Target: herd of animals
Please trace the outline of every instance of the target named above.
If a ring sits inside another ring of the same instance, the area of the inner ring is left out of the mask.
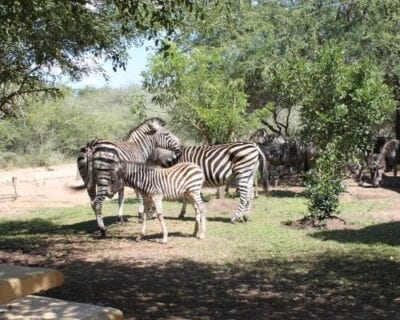
[[[349,168],[355,179],[363,187],[367,181],[373,186],[378,187],[382,185],[385,172],[392,171],[394,176],[397,177],[397,166],[400,160],[400,141],[389,137],[379,136],[374,141],[370,151],[366,154],[363,163],[350,164]],[[364,170],[369,171],[369,176],[364,174]]]
[[[106,229],[102,216],[102,205],[106,197],[111,198],[118,192],[118,218],[123,223],[124,188],[128,186],[135,190],[138,200],[138,215],[142,225],[138,241],[146,234],[147,220],[152,212],[158,219],[162,230],[162,243],[168,243],[168,233],[162,213],[162,200],[182,199],[183,203],[179,217],[184,218],[187,201],[192,204],[196,213],[194,235],[203,240],[206,232],[206,210],[202,199],[201,192],[203,186],[220,187],[235,183],[240,200],[238,208],[234,212],[231,219],[232,223],[247,221],[250,215],[254,195],[257,171],[260,169],[263,188],[268,191],[269,170],[275,166],[298,171],[307,171],[318,154],[314,144],[304,144],[297,140],[289,140],[277,135],[268,134],[264,129],[257,130],[248,140],[217,145],[183,146],[178,138],[167,129],[165,121],[159,118],[152,118],[145,121],[129,132],[121,142],[99,139],[92,140],[80,149],[77,161],[78,169],[87,190],[101,236],[106,237]],[[363,173],[367,167],[370,171],[372,184],[376,186],[382,181],[383,172],[391,168],[397,168],[399,141],[394,139],[388,141],[379,138],[365,163],[352,169],[360,183],[364,183],[366,179]]]

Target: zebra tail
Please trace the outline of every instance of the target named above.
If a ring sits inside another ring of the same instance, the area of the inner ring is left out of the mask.
[[[257,144],[256,145],[257,149],[259,153],[260,165],[259,170],[260,168],[261,174],[262,184],[265,192],[268,193],[269,191],[269,180],[268,176],[269,176],[268,170],[269,164],[264,154]]]
[[[84,182],[85,185],[88,190],[91,190],[93,186],[93,148],[88,146],[86,156],[87,154],[87,170]]]
[[[78,169],[80,175],[83,181],[83,184],[78,186],[70,186],[71,189],[77,190],[81,190],[86,188],[89,191],[93,184],[93,151],[92,144],[96,141],[94,140],[90,142],[86,145],[87,146],[80,150],[80,155],[78,159]],[[79,159],[79,158],[83,158],[81,162],[85,162],[85,165],[79,165],[80,160]]]
[[[77,186],[70,186],[68,187],[74,190],[81,190],[86,189],[86,185],[84,184]]]

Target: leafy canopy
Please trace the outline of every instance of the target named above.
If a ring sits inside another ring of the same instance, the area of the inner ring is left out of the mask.
[[[170,1],[147,0],[143,1],[94,0],[72,0],[68,1],[46,0],[16,0],[14,1],[1,1],[0,9],[0,118],[15,116],[22,99],[28,96],[43,96],[43,94],[56,94],[55,83],[59,75],[66,75],[74,79],[78,79],[90,72],[102,70],[100,62],[103,58],[112,61],[114,68],[125,67],[127,56],[127,47],[135,41],[140,41],[145,37],[158,39],[170,35],[183,21],[185,15],[192,13],[197,16],[200,8],[195,1],[184,0]]]
[[[166,57],[157,54],[152,60],[148,69],[144,74],[144,85],[154,96],[154,101],[168,110],[172,121],[175,125],[190,131],[191,137],[211,144],[233,141],[245,133],[248,126],[249,117],[246,113],[246,96],[243,91],[243,82],[232,80],[226,76],[224,67],[225,61],[222,51],[217,48],[212,50],[203,50],[199,48],[187,53],[182,52],[172,45]]]
[[[390,88],[384,83],[382,73],[372,59],[362,59],[350,64],[346,62],[346,56],[343,47],[334,43],[328,43],[317,52],[315,62],[298,62],[302,69],[306,85],[303,92],[301,113],[303,126],[303,134],[308,141],[313,141],[318,150],[319,156],[315,168],[308,174],[307,189],[310,200],[309,206],[311,217],[315,219],[322,220],[330,216],[337,211],[339,194],[343,191],[342,181],[344,176],[345,163],[354,156],[359,156],[370,147],[374,137],[378,132],[380,125],[392,117],[396,105]]]

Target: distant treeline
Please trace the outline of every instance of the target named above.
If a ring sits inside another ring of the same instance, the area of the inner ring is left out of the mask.
[[[59,98],[46,100],[41,103],[32,103],[25,109],[20,111],[20,115],[16,118],[4,119],[0,122],[0,167],[19,167],[48,165],[67,161],[75,158],[80,147],[89,140],[95,138],[120,139],[140,121],[139,116],[135,111],[135,105],[142,103],[147,103],[148,97],[145,92],[135,87],[119,89],[105,88],[100,89],[88,88],[77,91],[69,89],[64,89],[63,97]]]

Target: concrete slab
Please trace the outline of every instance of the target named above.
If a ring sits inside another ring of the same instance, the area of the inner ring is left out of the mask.
[[[0,320],[51,320],[55,319],[72,320],[123,320],[123,313],[118,309],[87,304],[78,303],[38,296],[30,295],[13,301],[7,304],[0,305]]]
[[[64,276],[60,271],[49,268],[42,268],[21,266],[6,264],[0,264],[0,304],[7,303],[17,298],[47,290],[61,286],[64,282]]]

